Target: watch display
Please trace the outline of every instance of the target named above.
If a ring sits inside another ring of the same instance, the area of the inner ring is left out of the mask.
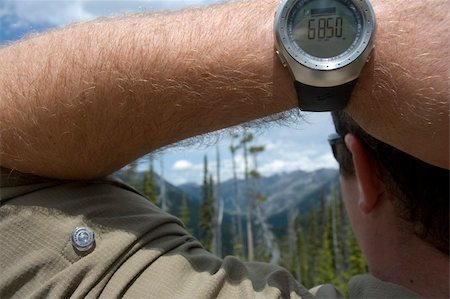
[[[300,49],[312,56],[319,58],[330,58],[338,56],[353,49],[361,34],[362,24],[362,17],[355,6],[351,1],[340,0],[323,0],[319,1],[313,0],[300,1],[292,8],[291,12],[288,16],[287,22],[288,26],[287,30],[290,37]]]
[[[277,13],[276,28],[276,37],[281,50],[285,51],[295,60],[309,69],[320,70],[329,70],[338,69],[350,64],[361,56],[367,49],[371,50],[373,35],[375,28],[375,21],[373,11],[368,0],[284,0],[282,7]]]

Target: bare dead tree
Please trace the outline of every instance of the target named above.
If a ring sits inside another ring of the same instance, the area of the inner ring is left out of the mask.
[[[245,198],[247,199],[247,222],[246,226],[247,230],[247,240],[248,260],[253,262],[254,258],[254,249],[253,226],[253,202],[252,197],[250,193],[249,178],[248,155],[248,143],[253,140],[253,135],[244,130],[243,137],[240,143],[242,147],[244,155],[244,166],[245,170],[244,181]]]
[[[236,217],[237,237],[237,247],[239,251],[234,253],[238,255],[242,256],[244,252],[243,248],[244,242],[242,227],[242,210],[241,199],[239,190],[238,185],[237,171],[236,158],[236,152],[240,149],[240,145],[234,145],[234,140],[240,137],[236,134],[232,136],[232,140],[229,148],[232,158],[233,182],[234,196],[233,200],[233,204],[235,208],[236,214],[235,219]]]
[[[213,229],[213,253],[218,256],[222,258],[222,228],[223,212],[224,206],[220,196],[220,151],[218,145],[216,147],[216,187],[214,191],[215,194],[214,199],[215,199],[214,206]]]

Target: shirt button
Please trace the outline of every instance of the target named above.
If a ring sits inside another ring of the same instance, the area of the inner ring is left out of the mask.
[[[85,252],[91,249],[93,246],[95,242],[95,236],[93,232],[89,228],[85,227],[76,227],[72,233],[71,238],[72,244],[75,249],[81,252]]]

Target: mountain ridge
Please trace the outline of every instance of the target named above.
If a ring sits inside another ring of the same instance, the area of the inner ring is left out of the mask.
[[[263,204],[263,209],[267,217],[270,217],[294,206],[299,205],[306,199],[312,196],[317,198],[317,191],[327,195],[332,187],[338,187],[338,169],[324,168],[310,172],[300,170],[272,175],[267,177],[261,177],[259,184],[259,193],[265,196],[265,200]],[[224,203],[226,213],[233,214],[234,210],[234,201],[235,195],[234,180],[230,179],[220,184],[220,196]],[[201,203],[201,190],[202,186],[194,183],[188,183],[175,186],[185,193],[193,200]],[[244,179],[238,179],[237,183],[239,195],[243,204],[243,212],[246,208],[245,200],[243,195],[245,187]],[[303,208],[308,208],[312,202],[307,201],[303,204]]]

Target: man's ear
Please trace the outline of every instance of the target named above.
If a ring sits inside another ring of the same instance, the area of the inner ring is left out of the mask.
[[[358,204],[360,209],[363,213],[368,214],[375,208],[384,192],[384,184],[380,181],[379,172],[379,168],[373,155],[355,135],[351,134],[347,134],[345,137],[345,142],[347,147],[352,154],[354,167],[360,195]]]

